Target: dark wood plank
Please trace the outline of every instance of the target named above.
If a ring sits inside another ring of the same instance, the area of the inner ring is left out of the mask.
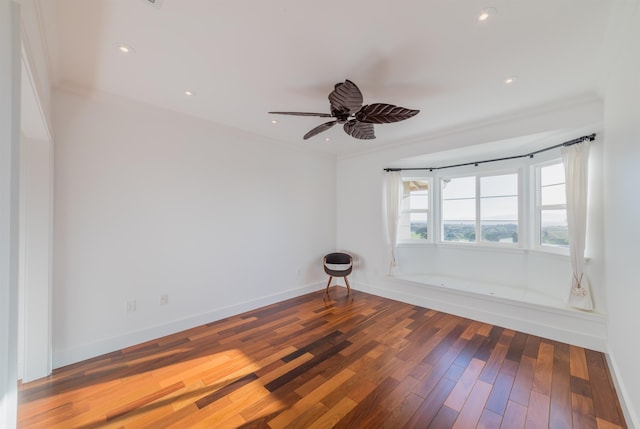
[[[503,328],[497,327],[492,327],[491,331],[486,339],[478,350],[474,357],[475,357],[486,362],[489,358],[492,352],[499,340],[504,330]]]
[[[423,398],[413,393],[409,393],[404,399],[394,410],[390,411],[390,413],[384,420],[380,422],[380,429],[394,429],[407,427],[407,424],[424,400]]]
[[[529,399],[535,370],[536,360],[528,356],[522,356],[516,375],[510,396],[510,400],[525,406],[529,403]]]
[[[587,363],[589,378],[592,388],[592,393],[595,417],[623,427],[624,418],[615,404],[619,404],[616,392],[613,388],[611,378],[607,368],[604,354],[585,349],[585,355]]]
[[[527,411],[526,422],[525,429],[547,429],[549,425],[550,396],[536,391],[532,389]]]
[[[554,356],[551,395],[549,429],[560,429],[572,427],[572,414],[571,399],[570,378],[569,349],[568,345],[556,342],[554,345]]]
[[[511,342],[509,349],[505,358],[512,361],[519,363],[523,353],[526,344],[527,336],[525,333],[517,332]]]
[[[515,374],[517,370],[517,364],[512,361],[506,360],[498,374],[485,408],[499,415],[504,415],[515,377]]]
[[[482,414],[478,423],[475,429],[499,429],[502,421],[502,416],[491,411],[487,409],[485,409]]]
[[[570,379],[571,392],[588,398],[592,398],[591,386],[590,382],[581,378],[575,376],[571,376]]]
[[[265,385],[266,390],[273,392],[297,377],[305,373],[315,366],[321,363],[330,357],[334,355],[351,344],[349,341],[344,341],[322,352],[313,358],[270,382]]]
[[[334,427],[337,429],[341,428],[350,429],[357,427],[373,427],[376,421],[380,421],[388,414],[388,410],[379,406],[400,383],[392,377],[387,377],[368,395],[354,408],[348,414],[338,421]],[[382,415],[370,412],[377,409]]]
[[[515,402],[509,401],[506,408],[501,425],[501,429],[521,429],[525,427],[526,417],[527,407],[526,407]]]
[[[539,350],[536,365],[532,388],[535,391],[547,396],[551,395],[551,387],[553,372],[553,363],[554,349],[553,344],[546,342],[541,342]]]
[[[503,333],[500,337],[497,344],[492,351],[482,372],[479,377],[482,381],[493,384],[505,358],[511,342],[513,338],[513,333],[510,331],[503,331]]]
[[[458,416],[454,424],[453,428],[458,429],[475,428],[482,414],[486,402],[491,390],[492,386],[489,384],[479,380],[474,386],[468,398]]]
[[[575,393],[572,393],[572,408],[573,412],[572,415],[574,426],[586,429],[597,429],[596,416],[595,418],[593,403],[592,399]]]
[[[455,422],[458,417],[458,412],[446,406],[442,406],[428,427],[430,429],[448,429],[452,428]]]
[[[404,428],[423,428],[428,426],[442,407],[445,400],[455,385],[452,381],[442,378],[440,380],[421,404],[413,415],[406,424]]]

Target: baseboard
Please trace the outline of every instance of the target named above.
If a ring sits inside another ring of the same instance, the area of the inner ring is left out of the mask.
[[[607,360],[607,362],[618,397],[627,425],[628,429],[640,429],[640,420],[634,409],[629,405],[633,403],[628,398],[628,393],[625,386],[623,378],[619,376],[619,370],[615,358],[609,350],[605,355]]]
[[[606,316],[582,312],[570,312],[535,304],[521,302],[464,291],[433,287],[412,285],[407,282],[388,280],[384,282],[388,287],[374,286],[360,282],[353,282],[352,287],[357,290],[408,303],[425,307],[546,338],[599,351],[606,352]]]
[[[318,290],[324,287],[324,282],[318,282],[299,287],[232,305],[215,309],[214,310],[165,323],[115,337],[109,338],[67,349],[53,352],[53,368],[57,368],[145,342],[228,317]]]

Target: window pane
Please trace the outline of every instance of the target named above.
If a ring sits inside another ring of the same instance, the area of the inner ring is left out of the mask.
[[[540,242],[541,245],[548,245],[562,247],[568,247],[569,244],[567,218],[567,214],[565,209],[558,210],[541,210],[541,219]]]
[[[443,200],[442,213],[443,221],[455,221],[462,220],[475,222],[475,199],[463,199],[459,200]]]
[[[482,198],[480,201],[481,207],[481,221],[518,220],[518,196],[509,196],[507,197]]]
[[[481,237],[483,241],[497,242],[502,243],[518,243],[518,226],[517,221],[508,222],[508,221],[487,222],[483,221],[481,224]]]
[[[400,214],[398,236],[399,240],[411,240],[422,239],[426,240],[428,237],[428,232],[427,228],[428,222],[428,213],[411,213],[405,212]]]
[[[549,205],[566,204],[566,198],[565,183],[561,184],[545,186],[541,188],[541,206]]]
[[[428,207],[428,196],[425,192],[423,195],[416,195],[416,193],[414,193],[410,196],[409,201],[409,208],[414,209],[427,209]]]
[[[480,202],[480,213],[481,218],[480,227],[482,241],[501,243],[518,243],[518,173],[512,174],[481,177],[480,182],[481,195]]]
[[[475,176],[442,180],[442,194],[443,198],[442,205],[443,233],[442,240],[453,242],[475,242],[476,236],[475,232],[476,206],[476,180]]]
[[[429,179],[413,179],[407,178],[403,180],[403,192],[399,224],[398,237],[400,241],[415,240],[427,240],[428,211],[429,207],[429,193],[430,183]]]
[[[429,193],[429,182],[422,180],[404,180],[403,185],[402,210],[415,209],[428,209]]]
[[[466,177],[450,179],[442,179],[442,193],[443,199],[470,198],[475,198],[475,175],[470,177]]]
[[[514,174],[481,177],[480,180],[481,197],[497,196],[518,195],[518,176],[515,172]]]
[[[540,168],[541,186],[545,186],[553,184],[565,183],[564,165],[561,163],[559,163]]]
[[[458,242],[475,242],[475,222],[446,221],[443,221],[443,241]]]

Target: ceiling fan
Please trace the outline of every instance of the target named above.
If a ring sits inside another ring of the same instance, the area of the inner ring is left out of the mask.
[[[282,112],[267,112],[273,114],[304,116],[315,116],[335,119],[317,126],[305,134],[303,139],[308,139],[339,124],[343,124],[343,128],[346,133],[354,138],[366,140],[375,139],[374,124],[380,124],[398,122],[412,117],[419,113],[419,110],[415,110],[384,103],[376,103],[363,106],[363,97],[358,87],[351,81],[347,79],[344,83],[337,83],[334,89],[328,96],[332,113]]]

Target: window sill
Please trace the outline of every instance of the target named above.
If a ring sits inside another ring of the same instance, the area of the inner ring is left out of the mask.
[[[430,247],[446,249],[456,249],[468,251],[493,252],[515,253],[519,253],[523,254],[528,252],[530,250],[514,246],[505,246],[481,244],[463,243],[444,243],[426,242],[422,243],[416,242],[415,243],[409,242],[402,242],[397,245],[398,248],[423,248]]]
[[[405,247],[411,248],[409,247],[428,247],[433,246],[436,244],[434,242],[430,241],[417,241],[413,242],[409,241],[404,241],[406,242],[399,242],[397,245],[398,248]]]
[[[546,250],[538,248],[534,248],[536,249],[530,249],[529,252],[533,254],[540,255],[542,255],[554,258],[558,257],[565,258],[569,259],[569,254],[567,250],[567,252],[563,252],[558,250]],[[587,260],[587,258],[584,259]]]
[[[508,253],[516,253],[523,254],[527,253],[529,249],[527,249],[515,246],[505,246],[485,244],[461,243],[438,243],[437,246],[446,249],[459,249],[471,251],[491,252]]]
[[[447,243],[425,242],[400,242],[396,247],[403,249],[418,248],[453,249],[467,251],[503,253],[518,254],[528,254],[544,256],[551,258],[569,259],[569,253],[553,249],[548,250],[537,248],[527,248],[480,244],[462,243]],[[589,263],[591,258],[585,256],[585,263]]]

